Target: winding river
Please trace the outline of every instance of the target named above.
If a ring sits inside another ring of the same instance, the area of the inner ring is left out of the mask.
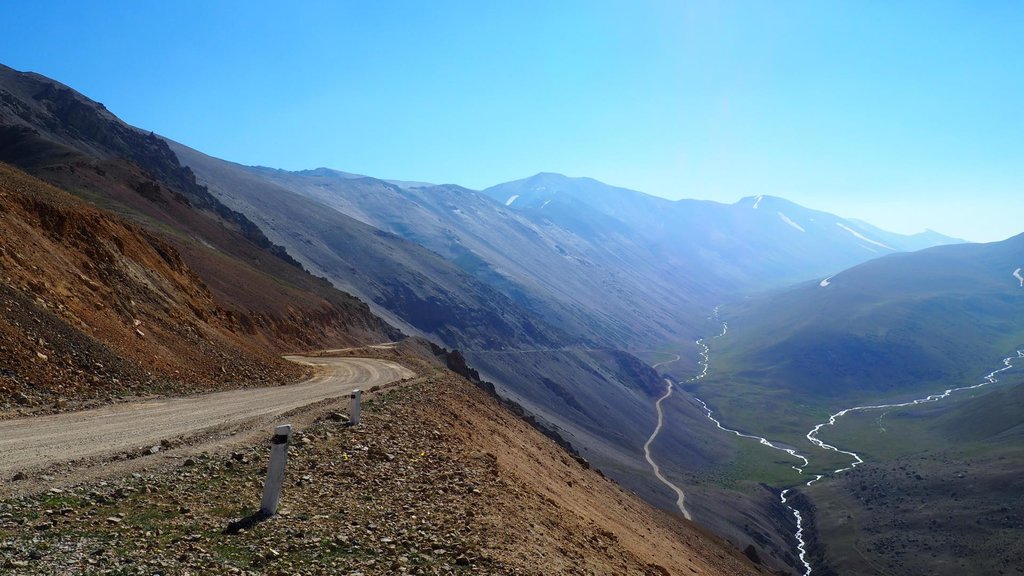
[[[950,397],[953,393],[980,388],[998,382],[997,374],[1012,368],[1015,360],[1024,359],[1024,350],[1018,350],[1015,355],[1003,359],[1003,366],[987,374],[981,383],[969,386],[950,388],[939,394],[933,394],[922,398],[900,403],[857,406],[844,409],[831,415],[827,421],[816,425],[806,434],[806,438],[816,447],[852,457],[850,465],[832,471],[831,474],[838,474],[852,469],[865,462],[857,453],[828,444],[817,438],[823,427],[835,425],[838,418],[855,411],[864,411],[905,407],[934,402]],[[761,444],[788,454],[802,463],[791,467],[802,475],[806,474],[814,476],[804,483],[807,487],[824,478],[823,474],[809,474],[804,471],[810,464],[809,458],[795,449],[778,442],[774,442],[759,436],[745,433],[723,426],[704,401],[694,396],[709,420],[715,424],[717,428],[740,437],[756,440]],[[798,545],[799,558],[804,569],[803,576],[811,576],[813,569],[807,557],[807,546],[804,537],[804,527],[801,512],[789,503],[789,497],[793,488],[787,488],[780,493],[780,501],[794,516],[797,528],[794,535]],[[695,342],[702,348],[700,353],[702,369],[700,374],[688,381],[694,381],[704,378],[709,371],[710,348],[702,338]],[[723,321],[723,331],[714,338],[719,338],[727,334],[728,324]],[[717,306],[712,317],[717,320],[719,316]]]

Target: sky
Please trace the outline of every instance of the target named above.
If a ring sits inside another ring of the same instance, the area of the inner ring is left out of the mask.
[[[101,102],[126,121],[226,160],[296,170],[322,166],[384,178],[458,184],[477,189],[544,171],[583,176],[669,198],[699,198],[731,203],[743,197],[766,193],[906,234],[930,228],[974,241],[999,240],[1024,231],[1024,4],[1019,2],[799,1],[758,2],[465,0],[312,2],[198,1],[73,3],[38,0],[5,4],[0,29],[0,63],[52,77]]]

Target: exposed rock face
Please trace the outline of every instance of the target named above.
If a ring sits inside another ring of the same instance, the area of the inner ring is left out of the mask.
[[[279,383],[297,378],[304,370],[279,359],[281,352],[397,339],[403,335],[371,313],[366,304],[333,288],[327,281],[309,275],[281,247],[273,245],[257,226],[213,197],[161,138],[125,124],[99,104],[50,79],[0,66],[0,162],[10,162],[56,187],[48,186],[7,165],[0,165],[0,230],[0,260],[4,305],[0,312],[0,333],[11,341],[10,353],[0,354],[2,386],[13,393],[0,412],[16,405],[65,409],[65,400],[104,399],[129,394]],[[45,323],[42,339],[32,336],[32,347],[24,343]],[[66,192],[107,209],[100,211]]]
[[[68,147],[87,157],[106,160],[117,158],[125,159],[143,168],[150,180],[136,185],[138,193],[158,201],[160,183],[171,188],[181,201],[198,210],[213,213],[255,244],[298,266],[283,248],[273,245],[257,226],[240,213],[231,210],[212,196],[206,188],[198,184],[192,171],[179,163],[178,158],[163,139],[125,124],[104,107],[70,88],[36,74],[21,74],[0,64],[0,126],[6,125],[3,135],[4,147],[10,150],[27,150],[40,145],[39,141],[48,139]],[[4,160],[18,162],[18,155]]]
[[[277,350],[319,342],[323,334],[340,334],[361,324],[367,334],[384,325],[364,307],[347,311],[324,301],[315,309],[289,308],[285,316],[258,311],[241,312],[222,307],[202,278],[191,269],[176,249],[153,234],[92,207],[7,165],[0,164],[0,392],[0,413],[29,407],[59,410],[80,406],[79,402],[146,393],[282,383],[300,376],[303,370],[278,358]]]

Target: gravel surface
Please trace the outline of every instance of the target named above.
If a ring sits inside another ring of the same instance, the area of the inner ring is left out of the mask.
[[[176,398],[162,398],[144,402],[119,404],[91,410],[48,416],[0,421],[0,477],[9,479],[15,474],[69,461],[98,457],[151,446],[158,448],[162,442],[197,433],[207,429],[242,426],[254,428],[288,411],[326,399],[346,395],[356,388],[366,389],[413,376],[413,372],[394,362],[367,358],[316,358],[288,357],[294,361],[314,366],[319,374],[301,384],[255,389],[246,389]]]
[[[268,441],[226,453],[199,454],[178,460],[177,466],[0,501],[0,572],[16,574],[334,574],[365,575],[424,574],[580,575],[757,574],[738,551],[679,517],[654,509],[587,467],[468,382],[444,369],[417,366],[420,377],[366,397],[361,425],[349,427],[345,414],[330,412],[293,434],[279,516],[255,522],[269,451]]]

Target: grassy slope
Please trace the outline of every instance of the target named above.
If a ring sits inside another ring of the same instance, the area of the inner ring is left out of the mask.
[[[999,243],[983,245],[957,245],[886,257],[836,275],[826,289],[811,283],[726,308],[726,316],[732,320],[728,335],[713,342],[711,376],[691,388],[731,422],[769,437],[797,444],[809,428],[840,408],[882,400],[907,399],[976,381],[1024,341],[1024,327],[1014,320],[1024,316],[1024,292],[1011,275],[1024,249],[1024,235]]]
[[[824,542],[825,560],[839,573],[863,573],[872,570],[893,574],[983,574],[1010,573],[1024,564],[1024,505],[1020,495],[1024,490],[1024,380],[1019,369],[1008,373],[997,387],[963,395],[940,404],[890,410],[851,418],[827,437],[839,445],[863,446],[868,464],[807,491],[817,508],[818,532]]]

